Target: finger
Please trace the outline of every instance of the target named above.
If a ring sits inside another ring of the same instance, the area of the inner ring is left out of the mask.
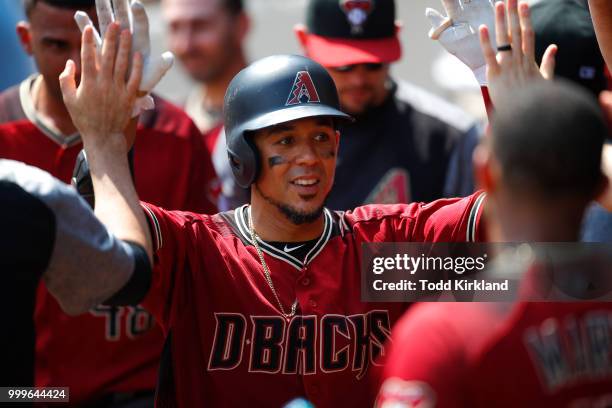
[[[136,98],[142,78],[143,72],[143,59],[141,54],[137,52],[133,56],[132,66],[130,74],[127,85],[127,90],[130,95],[133,95],[134,99]]]
[[[145,68],[145,72],[143,74],[143,79],[139,89],[142,91],[150,92],[172,66],[174,62],[174,55],[170,52],[165,52],[164,54],[150,61]]]
[[[130,25],[129,8],[128,0],[113,0],[113,7],[116,21],[119,23],[121,29],[131,29]]]
[[[114,21],[110,0],[96,0],[96,8],[98,19],[100,31],[101,38],[104,38],[109,25]]]
[[[134,50],[141,53],[142,57],[147,57],[150,53],[149,21],[144,7],[140,1],[136,0],[131,3],[131,8],[133,16],[133,34]]]
[[[430,21],[432,27],[429,32],[429,36],[432,40],[436,40],[441,36],[442,32],[452,25],[452,20],[449,18],[442,15],[435,9],[427,8],[426,11],[426,16]]]
[[[108,27],[106,35],[104,39],[101,56],[101,74],[103,82],[111,80],[115,63],[117,52],[119,29],[118,23],[114,22]]]
[[[555,76],[556,56],[558,50],[558,46],[554,45],[549,45],[544,54],[542,58],[542,62],[540,68],[540,72],[544,78],[548,80],[552,80]]]
[[[126,81],[129,63],[129,59],[131,47],[131,35],[129,30],[122,30],[121,35],[120,33],[119,47],[115,64],[114,77],[116,82],[124,83]]]
[[[496,58],[496,52],[492,46],[488,27],[485,25],[481,25],[479,29],[479,38],[485,61],[487,65],[489,73],[493,74],[497,74],[500,69],[499,64]]]
[[[518,10],[518,0],[508,0],[507,7],[508,11],[507,16],[511,34],[511,43],[513,51],[512,54],[514,58],[519,61],[522,61],[522,40],[520,20]]]
[[[81,11],[77,11],[74,16],[74,18],[81,32],[88,26],[92,27],[95,42],[98,50],[101,49],[101,45],[102,41],[100,36],[87,13]]]
[[[507,23],[505,16],[505,6],[503,2],[497,2],[495,6],[495,22],[496,40],[498,47],[511,44],[509,39]]]
[[[69,59],[66,63],[66,65],[62,73],[60,74],[59,79],[60,86],[64,102],[68,104],[73,101],[76,97],[76,81],[75,76],[76,70],[75,65],[73,61]]]
[[[535,61],[535,37],[532,25],[529,7],[527,3],[522,2],[519,6],[519,14],[521,30],[522,40],[522,51],[528,62]]]
[[[81,79],[81,83],[85,83],[92,80],[95,80],[97,74],[96,61],[96,47],[93,32],[93,27],[89,26],[84,29],[82,34],[81,57],[82,72]]]
[[[447,15],[450,19],[455,19],[459,14],[460,9],[461,7],[459,3],[459,0],[442,0],[442,3]]]

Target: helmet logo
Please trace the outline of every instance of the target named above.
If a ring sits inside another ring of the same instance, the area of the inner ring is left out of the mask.
[[[295,79],[285,106],[303,103],[309,103],[320,102],[318,94],[311,77],[308,71],[299,71],[296,75]]]
[[[363,32],[363,26],[374,7],[373,0],[340,0],[340,6],[346,15],[348,21],[351,26],[351,34],[359,34]]]

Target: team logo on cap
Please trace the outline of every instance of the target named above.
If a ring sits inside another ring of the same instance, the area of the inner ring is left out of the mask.
[[[340,0],[340,6],[346,15],[348,21],[351,26],[351,34],[359,34],[363,32],[363,26],[374,7],[373,0]]]
[[[299,71],[296,75],[293,85],[286,103],[286,106],[304,103],[311,103],[320,102],[319,96],[309,72],[305,71]]]

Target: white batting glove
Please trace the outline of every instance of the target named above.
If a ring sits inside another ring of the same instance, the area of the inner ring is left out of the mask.
[[[112,9],[110,0],[96,0],[96,9],[101,33],[97,32],[89,16],[84,11],[77,11],[74,17],[81,31],[90,25],[93,29],[98,51],[102,50],[102,40],[109,25],[115,21],[124,29],[129,29],[133,36],[132,47],[132,54],[139,52],[143,59],[143,74],[139,89],[145,95],[137,99],[131,117],[135,117],[146,110],[153,109],[155,105],[153,99],[149,94],[161,79],[172,66],[175,58],[171,52],[165,52],[159,56],[151,56],[149,29],[149,21],[144,6],[137,0],[133,0],[130,5],[128,0],[112,0]]]
[[[494,0],[441,0],[446,13],[446,17],[433,8],[426,8],[426,15],[430,20],[432,27],[429,33],[429,37],[434,40],[438,40],[447,51],[458,58],[471,69],[481,86],[487,86],[486,73],[486,64],[480,45],[478,32],[480,25],[485,24],[494,33],[495,27]],[[495,49],[497,44],[492,44]]]

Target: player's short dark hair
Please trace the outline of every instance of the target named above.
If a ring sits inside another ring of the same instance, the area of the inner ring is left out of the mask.
[[[79,9],[86,9],[90,8],[95,7],[95,0],[23,0],[24,9],[26,17],[30,17],[31,14],[37,3],[42,2],[50,5],[55,7],[78,10]]]
[[[234,16],[238,15],[244,11],[244,4],[243,0],[223,0],[222,3],[223,6],[229,13],[230,14]]]
[[[492,121],[493,152],[500,164],[504,184],[515,191],[548,198],[577,197],[591,199],[602,181],[601,158],[603,143],[609,131],[600,108],[592,96],[582,88],[566,81],[561,80],[556,82],[546,81],[532,85],[509,96],[496,107],[496,112]]]

